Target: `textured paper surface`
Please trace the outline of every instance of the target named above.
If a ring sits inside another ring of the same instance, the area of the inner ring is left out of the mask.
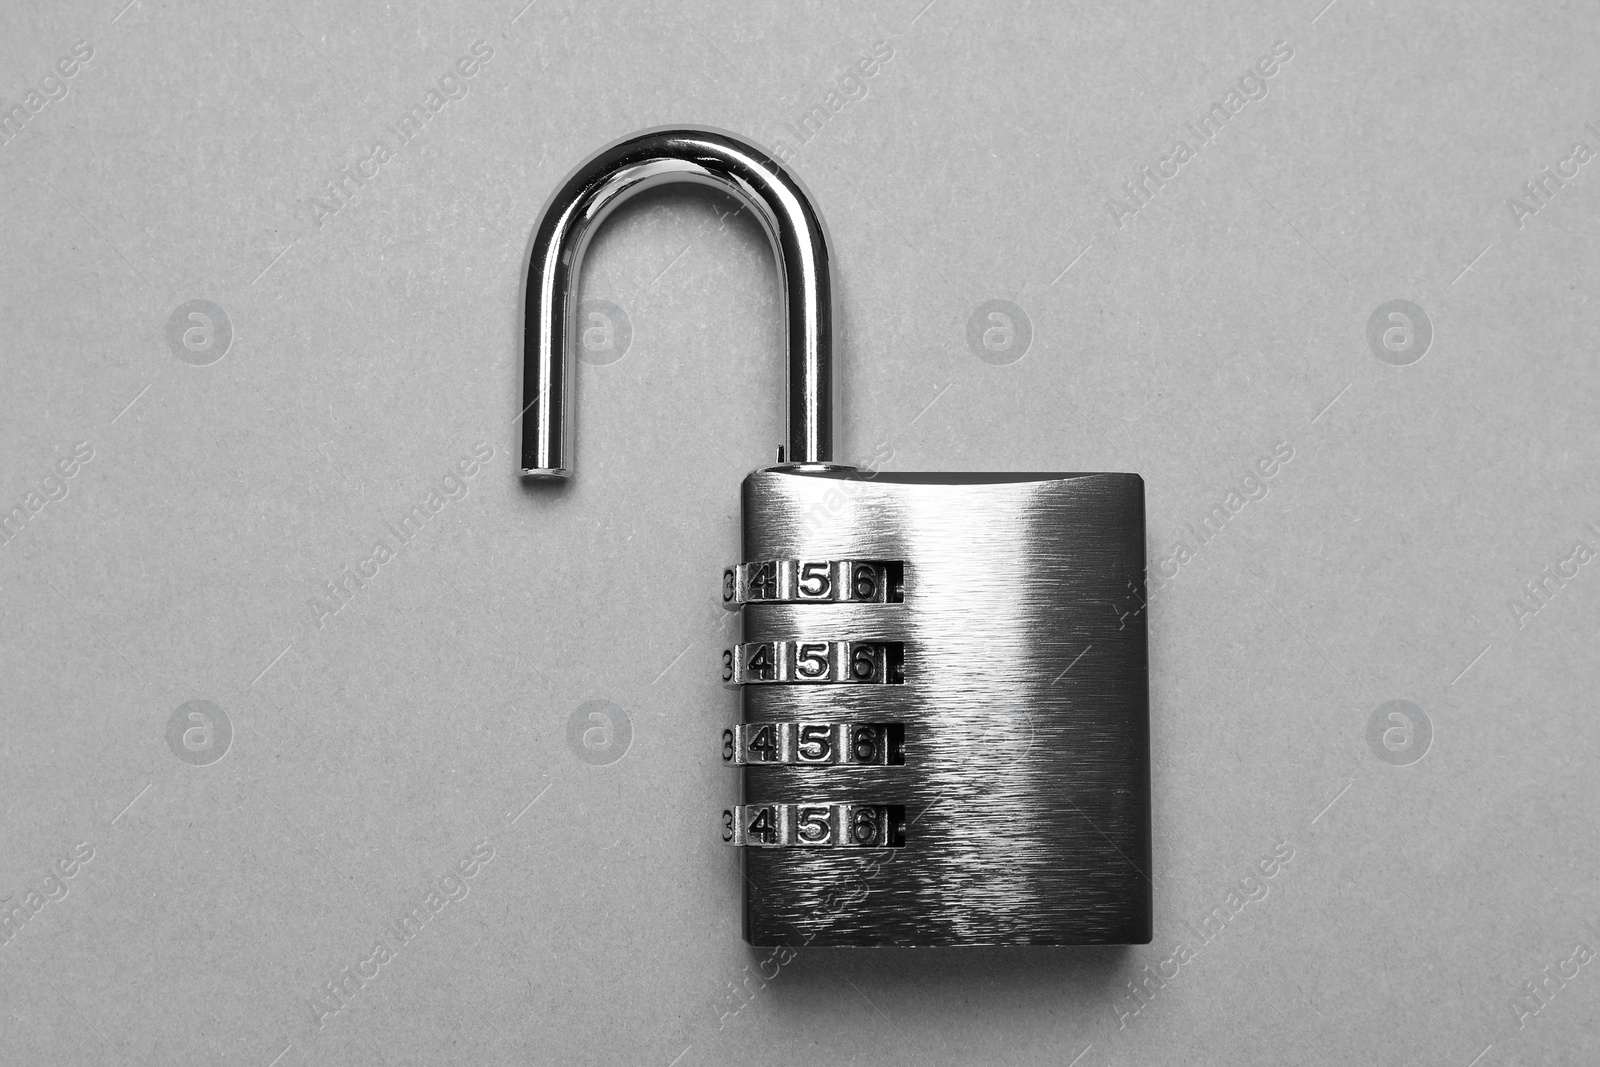
[[[1583,4],[1187,3],[740,5],[178,3],[12,4],[0,18],[0,396],[0,646],[4,691],[0,1060],[17,1064],[808,1063],[1577,1063],[1594,1058],[1600,1008],[1594,705],[1600,535],[1595,336],[1600,20]],[[539,492],[515,479],[524,249],[541,204],[565,171],[608,139],[674,121],[730,128],[785,153],[830,224],[841,300],[842,454],[897,470],[1134,470],[1149,486],[1156,941],[1130,950],[756,953],[739,941],[739,875],[714,821],[735,787],[714,746],[737,706],[714,669],[733,620],[716,605],[718,573],[737,553],[737,484],[780,440],[781,327],[771,252],[747,212],[699,189],[656,193],[619,211],[589,254],[575,483]]]

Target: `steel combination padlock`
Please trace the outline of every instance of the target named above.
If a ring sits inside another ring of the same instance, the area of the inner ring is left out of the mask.
[[[742,721],[721,733],[721,757],[740,781],[739,800],[721,813],[721,839],[741,849],[745,879],[744,936],[755,945],[1145,944],[1151,937],[1151,848],[1143,481],[1137,474],[908,474],[861,470],[833,463],[833,297],[826,231],[802,184],[765,152],[720,130],[650,130],[613,144],[583,163],[552,197],[535,233],[527,283],[523,475],[562,478],[571,474],[572,294],[592,227],[632,192],[685,179],[726,189],[745,202],[771,237],[785,291],[788,345],[788,441],[774,466],[752,472],[742,484],[742,560],[722,573],[722,603],[743,615],[741,639],[721,655],[722,680],[742,693]]]

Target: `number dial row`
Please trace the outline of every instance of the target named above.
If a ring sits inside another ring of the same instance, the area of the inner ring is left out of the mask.
[[[729,845],[770,848],[870,848],[903,847],[905,838],[905,808],[898,805],[813,804],[767,804],[763,805],[739,805],[723,810],[722,841]]]
[[[748,684],[904,684],[904,643],[894,642],[825,641],[780,640],[768,642],[747,642],[723,651],[721,679],[726,687],[735,687]]]
[[[900,724],[822,723],[782,722],[778,723],[746,723],[723,729],[722,735],[722,759],[726,765],[891,766],[904,765],[904,725]]]
[[[734,610],[751,603],[897,603],[903,600],[904,566],[902,561],[834,560],[830,561],[777,560],[744,563],[724,568],[721,598],[725,607]]]

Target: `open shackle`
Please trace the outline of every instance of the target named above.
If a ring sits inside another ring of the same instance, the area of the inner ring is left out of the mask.
[[[764,150],[724,131],[698,127],[662,127],[636,133],[601,149],[576,168],[547,202],[533,237],[526,286],[524,391],[521,474],[534,478],[567,479],[573,470],[573,377],[576,330],[573,301],[584,254],[597,226],[618,206],[639,192],[670,183],[687,182],[721,188],[741,200],[761,223],[773,245],[787,318],[787,444],[779,460],[797,464],[831,463],[834,455],[833,424],[838,392],[833,363],[834,317],[831,270],[825,226],[802,183]]]

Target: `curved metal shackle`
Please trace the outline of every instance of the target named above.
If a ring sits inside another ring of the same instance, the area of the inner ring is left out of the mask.
[[[668,183],[689,182],[726,190],[749,207],[772,241],[787,315],[787,445],[783,458],[790,463],[830,463],[833,457],[833,420],[838,396],[833,364],[834,321],[831,270],[825,226],[800,181],[763,150],[727,132],[708,128],[687,127],[650,129],[619,140],[585,160],[547,202],[533,238],[526,285],[522,475],[538,478],[568,478],[573,470],[573,377],[576,331],[574,298],[583,257],[596,228],[614,209],[637,193]]]

